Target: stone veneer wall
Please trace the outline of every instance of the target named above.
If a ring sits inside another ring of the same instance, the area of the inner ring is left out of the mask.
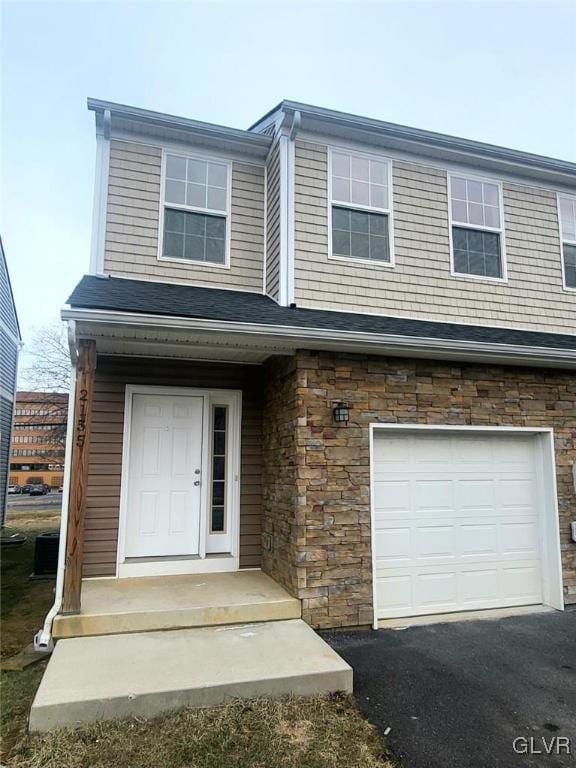
[[[576,601],[576,545],[570,541],[569,521],[576,519],[576,504],[571,469],[576,460],[576,375],[563,371],[309,352],[299,352],[294,358],[270,361],[268,370],[264,428],[264,538],[263,569],[302,600],[303,618],[316,628],[365,625],[372,622],[372,587],[369,491],[369,424],[375,422],[553,427],[555,431],[556,462],[564,584],[567,603]],[[342,399],[352,407],[349,425],[332,424],[332,405]]]

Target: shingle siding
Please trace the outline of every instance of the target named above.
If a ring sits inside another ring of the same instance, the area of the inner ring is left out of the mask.
[[[6,495],[9,476],[10,448],[13,413],[13,405],[16,387],[18,351],[20,334],[4,251],[0,240],[0,523],[4,523],[6,508]]]
[[[161,151],[159,147],[119,141],[111,141],[104,270],[110,274],[149,280],[169,281],[211,286],[227,286],[250,291],[262,292],[264,239],[264,167],[238,162],[232,163],[232,184],[230,224],[230,267],[226,268],[158,260],[158,244],[160,209]]]
[[[266,293],[275,299],[279,300],[280,286],[280,239],[281,235],[280,214],[280,156],[279,147],[277,146],[272,153],[267,166],[267,206],[266,215],[267,219],[266,242]]]
[[[6,497],[9,474],[11,435],[13,414],[13,401],[6,397],[0,395],[0,520],[3,524],[5,518],[6,508]]]
[[[559,232],[555,192],[509,182],[503,185],[506,254],[508,271],[508,283],[500,283],[451,276],[448,213],[447,174],[445,170],[394,160],[393,165],[393,210],[395,267],[345,262],[328,258],[328,233],[329,219],[327,165],[327,147],[298,141],[296,148],[295,199],[295,300],[298,306],[410,316],[415,318],[473,323],[571,333],[576,331],[576,294],[563,290]]]

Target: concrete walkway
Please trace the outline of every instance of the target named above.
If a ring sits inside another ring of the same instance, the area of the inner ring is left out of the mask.
[[[387,742],[405,768],[574,768],[576,747],[576,611],[569,610],[482,621],[468,621],[372,632],[322,633],[324,637],[354,668],[356,698],[364,714],[383,731],[390,727]],[[562,749],[563,742],[551,742],[552,736],[571,739],[572,754],[545,754],[545,748]],[[533,754],[516,754],[512,744],[518,737],[517,747],[541,751]]]
[[[280,696],[288,694],[305,695],[352,690],[352,669],[303,620],[285,620],[255,624],[209,627],[170,631],[74,638],[58,642],[34,701],[30,717],[30,731],[42,731],[96,720],[138,715],[148,717],[183,706],[216,706],[233,697]]]

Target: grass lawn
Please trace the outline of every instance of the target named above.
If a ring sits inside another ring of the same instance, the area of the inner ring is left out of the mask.
[[[34,634],[41,626],[45,616],[53,603],[54,581],[30,581],[29,577],[33,570],[34,537],[38,533],[56,529],[59,522],[58,510],[28,511],[9,512],[6,531],[22,533],[28,537],[26,543],[18,547],[3,547],[1,555],[1,632],[0,656],[3,661],[16,654],[32,641]],[[27,722],[29,708],[45,667],[45,662],[41,662],[22,671],[1,671],[0,676],[0,708],[1,758],[3,764],[15,745],[26,736]]]
[[[45,661],[21,671],[1,672],[1,727],[3,747],[2,765],[12,768],[391,768],[382,739],[358,711],[352,697],[342,696],[274,700],[236,701],[222,707],[198,710],[187,708],[150,720],[140,718],[96,724],[35,737],[26,735],[28,712],[45,667]],[[51,529],[57,522],[54,511],[31,514],[20,512],[10,515],[8,528],[28,534],[26,545],[2,552],[2,657],[12,656],[30,642],[52,602],[53,582],[31,582],[28,578],[32,570],[33,540],[37,532]]]

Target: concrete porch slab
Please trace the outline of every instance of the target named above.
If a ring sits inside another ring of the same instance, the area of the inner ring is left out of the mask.
[[[352,668],[301,619],[254,624],[69,639],[58,642],[35,698],[30,715],[30,731],[44,731],[91,721],[137,715],[147,717],[187,705],[202,707],[219,705],[234,697],[305,695],[352,690]]]
[[[193,575],[84,580],[82,584],[82,611],[79,615],[57,616],[53,626],[53,634],[56,639],[75,637],[242,623],[300,618],[302,605],[270,577],[258,570]]]

